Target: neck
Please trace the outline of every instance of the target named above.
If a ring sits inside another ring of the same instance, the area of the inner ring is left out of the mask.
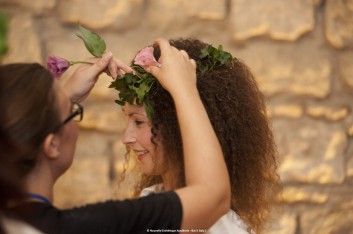
[[[25,183],[26,192],[29,194],[37,194],[44,197],[45,198],[51,202],[53,201],[53,188],[55,181],[50,170],[46,170],[45,168],[40,168],[40,169],[36,167],[30,173],[27,177]],[[31,198],[29,199],[34,200],[39,200],[41,199]]]
[[[164,188],[166,191],[178,189],[179,188],[178,184],[178,180],[177,179],[179,175],[178,172],[178,170],[167,170],[167,172],[161,175],[164,186]]]

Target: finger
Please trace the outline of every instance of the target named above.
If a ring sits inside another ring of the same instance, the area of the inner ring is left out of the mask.
[[[155,43],[159,46],[161,51],[161,55],[162,55],[166,52],[171,48],[169,41],[163,38],[158,38],[160,39],[155,40]]]
[[[185,50],[180,50],[180,52],[185,58],[189,58],[189,56]]]
[[[124,71],[124,72],[128,73],[132,73],[133,71],[133,69],[118,59],[114,58],[113,57],[113,61],[116,63],[117,67],[118,67]]]
[[[117,73],[116,79],[118,77],[120,77],[122,76],[122,73],[118,68]]]
[[[180,52],[180,50],[173,46],[170,46],[172,51],[176,52]]]
[[[154,76],[156,77],[156,75],[157,77],[161,69],[161,67],[153,66],[149,66],[151,67],[147,67],[145,68],[146,72],[150,73]]]
[[[190,61],[194,69],[195,67],[195,70],[197,66],[195,60],[194,59],[190,59]]]
[[[109,68],[110,75],[114,78],[116,78],[118,74],[118,68],[115,63],[113,59],[111,59],[108,66]]]
[[[98,61],[88,68],[91,73],[95,76],[96,76],[104,70],[108,65],[109,64],[113,54],[111,53],[113,52],[106,52],[101,59],[98,60]]]

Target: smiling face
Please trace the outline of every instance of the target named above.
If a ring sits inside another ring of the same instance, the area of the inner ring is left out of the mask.
[[[151,175],[161,175],[165,173],[166,169],[164,161],[162,146],[158,140],[153,143],[152,140],[152,127],[145,110],[143,106],[131,105],[126,104],[124,107],[124,112],[127,119],[127,124],[126,128],[124,132],[123,142],[126,146],[129,151],[136,157],[141,164],[141,167],[144,174]]]

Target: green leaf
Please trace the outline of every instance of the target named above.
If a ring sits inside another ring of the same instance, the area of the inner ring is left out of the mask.
[[[220,66],[232,61],[232,56],[230,53],[223,51],[223,46],[219,44],[218,48],[213,47],[212,45],[208,45],[206,48],[202,49],[199,58],[201,59],[198,63],[197,69],[201,74],[202,75],[218,66]]]
[[[117,80],[113,81],[109,87],[110,88],[117,88],[115,89],[124,88],[122,87],[126,86],[126,84],[124,80],[122,79],[115,79]]]
[[[5,54],[7,50],[6,38],[7,28],[7,18],[5,14],[1,12],[0,13],[0,56]]]
[[[125,102],[126,101],[116,100],[115,101],[116,103],[121,106],[124,106]]]
[[[209,54],[209,47],[205,47],[207,48],[202,49],[201,52],[200,56],[199,56],[201,59],[207,57]]]
[[[76,35],[83,40],[84,43],[87,49],[93,56],[98,57],[102,57],[106,49],[106,45],[104,41],[99,35],[80,25],[78,26],[81,34],[77,33]]]

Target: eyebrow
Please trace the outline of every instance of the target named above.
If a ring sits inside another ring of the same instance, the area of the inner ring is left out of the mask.
[[[143,116],[144,117],[148,117],[140,113],[136,112],[131,112],[131,114],[130,112],[128,116],[130,117],[136,115]]]

